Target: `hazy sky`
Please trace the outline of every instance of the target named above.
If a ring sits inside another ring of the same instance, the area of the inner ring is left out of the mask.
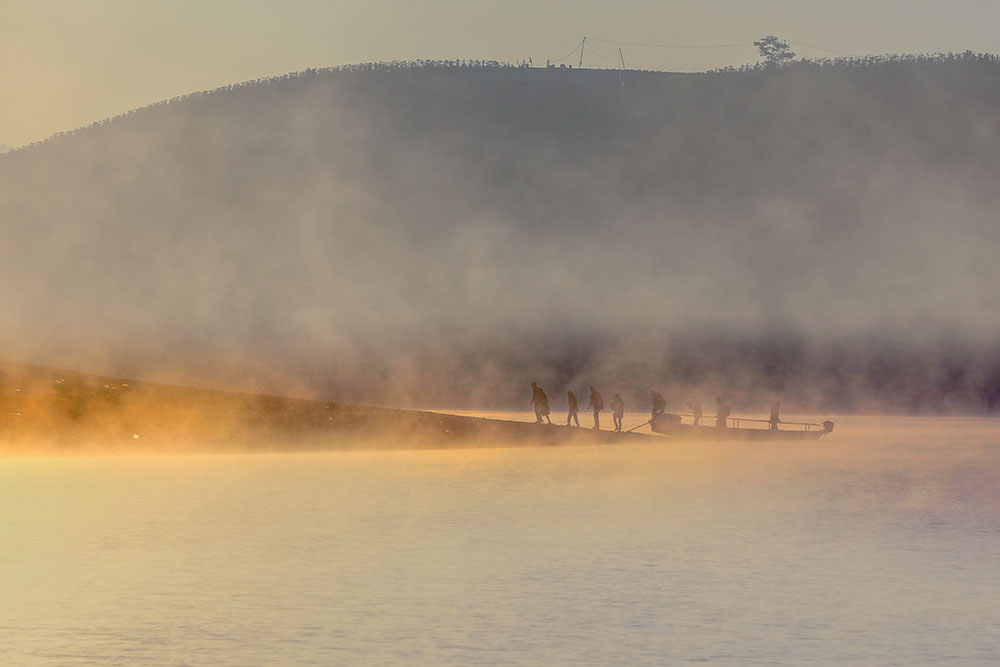
[[[525,0],[285,0],[281,2],[258,0],[0,0],[0,143],[19,145],[168,97],[234,82],[312,67],[368,61],[429,58],[532,59],[536,65],[565,56],[584,35],[620,41],[697,44],[746,43],[767,34],[851,54],[895,52],[1000,51],[1000,2],[989,0],[715,0],[550,0],[538,3]],[[755,48],[676,49],[623,46],[628,66],[672,70],[700,70],[757,60]],[[601,67],[616,55],[614,45],[595,43],[584,64]],[[816,57],[831,54],[796,45],[798,54]]]

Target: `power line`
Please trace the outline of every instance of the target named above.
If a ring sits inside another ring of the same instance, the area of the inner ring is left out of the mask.
[[[606,60],[606,57],[597,51],[592,45],[589,43],[586,45],[590,52],[596,56],[603,61]]]
[[[656,48],[702,49],[723,48],[730,48],[754,46],[753,42],[722,44],[679,44],[649,43],[608,40],[600,38],[591,37],[587,37],[588,40],[612,44]],[[846,56],[851,54],[842,51],[831,49],[793,40],[786,40],[788,43],[820,51],[828,52]]]
[[[845,52],[819,47],[815,46],[801,42],[786,40],[791,44],[802,46],[820,51],[822,51],[846,56],[852,55]]]
[[[654,48],[685,49],[711,49],[738,48],[755,46],[754,42],[733,43],[725,44],[676,44],[636,42],[613,40],[584,36],[582,40],[567,54],[561,58],[551,61],[553,63],[563,62],[579,52],[582,67],[583,56],[587,49],[599,58],[605,61],[605,56],[596,51],[590,42],[598,42],[615,45]],[[851,54],[845,52],[812,45],[807,43],[791,40],[785,40],[790,44],[816,50],[849,57]]]
[[[581,40],[571,51],[562,58],[557,59],[550,61],[553,63],[557,63],[566,60],[578,52],[584,44],[584,40]]]
[[[699,49],[722,48],[728,48],[752,46],[754,42],[726,44],[701,44],[697,45],[644,43],[612,40],[590,37],[585,39],[611,44],[657,48]]]

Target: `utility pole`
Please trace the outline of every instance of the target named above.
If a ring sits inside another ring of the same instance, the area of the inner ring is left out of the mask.
[[[620,85],[624,87],[624,82],[623,77],[625,69],[625,64],[623,56],[622,49],[618,48],[622,66],[620,73]]]
[[[586,36],[584,36],[581,42],[580,49],[580,57],[579,61],[578,68],[582,68],[582,65],[584,54],[586,43]]]

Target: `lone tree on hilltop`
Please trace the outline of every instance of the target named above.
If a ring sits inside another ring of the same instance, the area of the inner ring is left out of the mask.
[[[796,54],[791,50],[787,41],[783,41],[772,34],[752,43],[759,48],[760,56],[765,59],[766,66],[780,66],[792,60]]]

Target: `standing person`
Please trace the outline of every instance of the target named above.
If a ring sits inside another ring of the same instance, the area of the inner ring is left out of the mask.
[[[703,416],[703,411],[702,406],[696,397],[692,397],[690,401],[687,404],[688,408],[691,409],[693,417],[693,425],[698,426]]]
[[[780,402],[775,402],[771,408],[769,424],[770,422],[770,430],[778,430],[778,423],[780,422],[779,415],[780,406]]]
[[[572,391],[568,391],[568,413],[566,425],[571,425],[571,420],[575,421],[576,426],[579,427],[580,425],[578,417],[578,399]]]
[[[731,413],[729,406],[724,403],[720,397],[715,397],[717,413],[716,418],[716,426],[719,428],[727,428],[727,419]]]
[[[550,412],[547,397],[544,391],[533,382],[532,385],[533,394],[531,402],[534,406],[537,424],[543,423],[543,416],[550,425],[551,421],[549,416]]]
[[[593,410],[594,423],[593,430],[599,430],[600,428],[599,415],[604,406],[603,396],[592,386],[590,386],[590,401],[587,407]]]
[[[616,432],[621,432],[622,428],[622,421],[624,413],[624,403],[622,397],[616,393],[613,397],[611,404],[611,408],[613,412],[613,420]]]
[[[658,416],[664,413],[666,405],[664,397],[656,391],[651,391],[652,405],[651,416],[650,421],[654,421]]]

